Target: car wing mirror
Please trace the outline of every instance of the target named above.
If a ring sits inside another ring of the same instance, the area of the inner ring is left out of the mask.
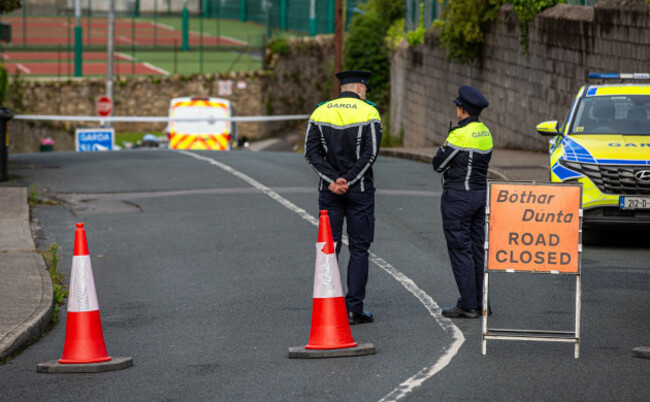
[[[558,129],[558,122],[556,121],[546,121],[537,125],[536,128],[537,132],[541,135],[546,136],[555,136],[559,134]]]

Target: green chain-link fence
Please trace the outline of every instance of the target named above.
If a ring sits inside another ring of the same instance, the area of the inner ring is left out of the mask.
[[[332,33],[334,29],[334,0],[114,0],[115,26],[114,48],[116,53],[116,74],[139,75],[214,73],[259,69],[262,64],[265,43],[271,37],[276,36]],[[109,0],[80,0],[80,20],[75,17],[75,0],[22,0],[22,9],[1,16],[1,21],[10,23],[12,28],[12,40],[10,44],[0,44],[4,64],[11,74],[72,76],[103,74],[102,53],[107,49]],[[346,0],[346,7],[349,20],[362,0]]]

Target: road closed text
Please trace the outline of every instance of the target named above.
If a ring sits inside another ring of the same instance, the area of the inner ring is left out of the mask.
[[[496,251],[495,257],[498,262],[512,264],[562,265],[566,265],[570,264],[572,259],[570,253],[547,250],[531,251],[527,250],[517,251],[511,247],[507,250],[503,249]],[[559,235],[551,233],[552,234],[537,233],[539,234],[509,232],[508,246],[517,246],[521,245],[541,247],[557,247],[560,243],[560,239]]]
[[[560,186],[549,184],[538,185],[530,183],[490,183],[488,250],[488,270],[515,270],[537,272],[574,272],[578,270],[579,226],[581,188],[577,186]]]

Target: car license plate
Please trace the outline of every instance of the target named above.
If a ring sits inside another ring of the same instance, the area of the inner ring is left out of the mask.
[[[619,205],[620,209],[650,209],[650,197],[624,197],[619,197]]]

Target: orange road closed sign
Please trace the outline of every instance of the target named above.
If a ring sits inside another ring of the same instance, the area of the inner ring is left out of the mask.
[[[581,185],[489,182],[488,259],[487,270],[500,271],[522,271],[578,274],[580,269],[580,253],[581,207],[582,189]]]

